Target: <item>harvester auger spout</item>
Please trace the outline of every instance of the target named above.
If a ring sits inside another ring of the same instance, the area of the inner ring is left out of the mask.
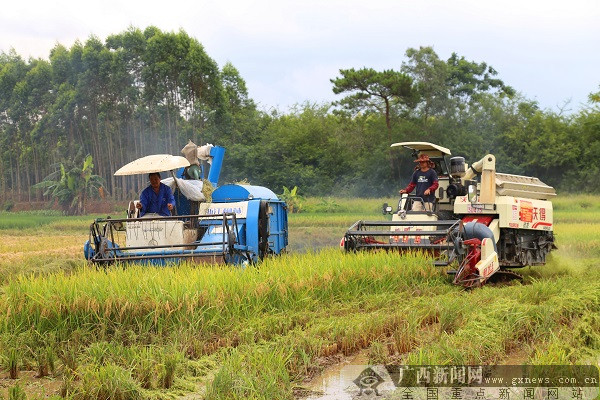
[[[396,211],[384,203],[384,213],[392,216],[391,221],[358,221],[346,233],[341,244],[346,251],[371,250],[404,251],[413,249],[430,252],[436,258],[435,265],[442,266],[453,264],[457,267],[447,272],[454,275],[453,283],[468,288],[477,287],[489,282],[504,281],[523,278],[519,274],[509,269],[545,264],[547,254],[555,248],[553,230],[553,207],[550,199],[556,195],[554,188],[534,177],[496,173],[495,157],[489,153],[468,168],[463,157],[453,157],[448,160],[450,149],[426,142],[402,142],[391,146],[408,148],[419,161],[427,160],[438,177],[438,183],[432,208],[425,208],[423,200],[415,196],[403,195]],[[431,209],[431,211],[415,211],[421,209]]]

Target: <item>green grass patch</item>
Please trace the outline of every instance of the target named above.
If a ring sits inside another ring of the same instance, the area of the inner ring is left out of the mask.
[[[107,217],[99,215],[73,216],[63,216],[60,212],[52,210],[43,210],[41,211],[32,211],[13,213],[15,212],[0,212],[0,230],[23,231],[23,230],[30,231],[39,228],[44,228],[44,232],[57,231],[72,230],[79,231],[87,229],[94,218]]]
[[[36,211],[34,212],[21,212],[17,213],[7,212],[0,212],[0,229],[4,230],[7,229],[22,229],[33,228],[47,225],[52,222],[66,218],[59,213],[54,211]]]

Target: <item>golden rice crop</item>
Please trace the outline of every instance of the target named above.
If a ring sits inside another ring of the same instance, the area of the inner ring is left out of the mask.
[[[546,266],[522,269],[526,281],[468,291],[452,286],[442,271],[433,267],[428,259],[418,254],[374,253],[344,254],[337,249],[289,254],[247,268],[185,265],[165,267],[117,266],[99,270],[72,259],[80,257],[82,243],[86,238],[89,221],[51,216],[54,220],[18,230],[0,227],[0,279],[0,352],[3,371],[33,369],[47,374],[55,363],[57,379],[62,379],[64,392],[83,397],[97,393],[146,398],[202,390],[208,398],[291,398],[293,387],[339,357],[367,349],[376,359],[407,363],[492,363],[515,359],[525,363],[577,363],[600,359],[597,335],[600,322],[592,316],[600,314],[600,274],[598,270],[600,235],[600,200],[592,196],[559,197],[555,213],[557,245]],[[359,219],[383,219],[378,209],[383,200],[348,200],[332,198],[324,206],[339,205],[334,213],[290,214],[290,237],[307,244],[304,248],[316,246],[329,235],[337,242],[347,227]]]

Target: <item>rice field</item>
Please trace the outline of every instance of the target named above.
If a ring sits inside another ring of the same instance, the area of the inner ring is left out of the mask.
[[[600,364],[600,198],[580,195],[555,200],[557,247],[546,266],[523,269],[524,282],[465,291],[450,284],[448,277],[421,254],[344,254],[336,247],[346,228],[359,219],[383,219],[379,209],[385,200],[306,199],[304,213],[290,215],[290,253],[247,268],[181,265],[165,268],[130,266],[98,270],[83,263],[82,248],[92,216],[72,218],[50,213],[0,214],[0,397],[15,399],[69,398],[74,399],[293,399],[307,395],[306,382],[326,367],[365,350],[371,362],[423,364]]]

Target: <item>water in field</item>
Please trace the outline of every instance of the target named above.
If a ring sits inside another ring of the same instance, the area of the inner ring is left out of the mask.
[[[368,363],[367,352],[361,352],[356,355],[350,357],[339,363],[326,368],[321,374],[314,378],[305,386],[312,394],[305,399],[309,400],[339,400],[354,399],[360,392],[359,387],[353,382],[363,371]]]

